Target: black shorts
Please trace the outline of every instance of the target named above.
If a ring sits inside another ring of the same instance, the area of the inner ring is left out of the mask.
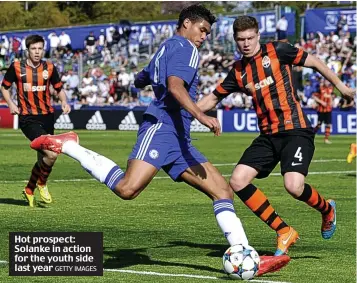
[[[318,112],[318,123],[320,123],[331,124],[332,120],[332,112]]]
[[[51,114],[41,115],[20,115],[19,118],[19,126],[22,131],[27,138],[31,141],[38,137],[42,135],[50,134],[53,135],[54,133],[54,115],[52,112]]]
[[[287,172],[298,172],[306,176],[315,150],[314,141],[314,133],[310,130],[291,130],[288,134],[284,133],[272,135],[261,135],[255,139],[249,147],[245,151],[238,164],[243,164],[251,167],[255,169],[259,172],[256,178],[258,179],[268,177],[279,162],[281,166],[281,174],[283,175]]]

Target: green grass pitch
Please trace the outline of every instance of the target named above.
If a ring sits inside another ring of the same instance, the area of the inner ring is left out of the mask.
[[[228,246],[216,223],[211,202],[206,196],[182,183],[175,183],[166,178],[156,178],[134,201],[122,201],[103,185],[95,181],[73,160],[64,155],[59,157],[48,183],[54,202],[48,206],[38,201],[38,207],[30,208],[20,196],[35,161],[36,153],[29,148],[29,144],[20,131],[0,130],[0,178],[1,190],[0,199],[1,217],[0,240],[0,261],[8,260],[8,233],[19,231],[45,232],[99,231],[104,233],[104,277],[9,277],[7,264],[0,263],[0,282],[211,282],[227,280],[222,271],[221,257]],[[337,231],[331,240],[323,240],[320,234],[321,218],[316,211],[293,199],[285,192],[279,166],[269,178],[255,182],[265,193],[281,217],[299,232],[301,239],[290,249],[291,263],[279,272],[256,278],[257,282],[325,283],[330,282],[356,282],[356,165],[345,162],[350,143],[354,142],[355,136],[332,136],[333,145],[324,145],[322,136],[316,136],[316,149],[307,182],[316,187],[323,196],[335,199],[337,203]],[[220,137],[213,137],[212,133],[193,134],[194,143],[227,178],[244,150],[256,135],[252,134],[233,134],[225,133]],[[103,132],[78,131],[81,144],[110,158],[124,168],[135,139],[136,133],[107,131]],[[239,199],[235,197],[235,208],[243,223],[251,245],[261,254],[273,254],[275,247],[276,234],[247,209]],[[166,176],[164,172],[159,172],[158,177]],[[156,275],[144,272],[161,273]]]

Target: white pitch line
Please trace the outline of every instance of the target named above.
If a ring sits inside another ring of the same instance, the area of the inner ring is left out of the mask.
[[[183,277],[190,278],[205,279],[218,280],[222,279],[222,278],[210,276],[194,275],[188,274],[179,274],[161,273],[157,272],[139,271],[132,270],[112,269],[104,269],[104,271],[116,272],[125,273],[135,274],[148,275],[160,276],[169,277]],[[263,280],[258,280],[252,279],[254,280],[249,280],[249,282],[269,283],[292,283],[290,282],[279,281]]]
[[[316,175],[341,174],[352,174],[357,172],[355,171],[327,171],[323,172],[309,172],[308,175]],[[93,181],[96,179],[90,178],[84,178],[80,179],[60,179],[50,180],[50,182],[78,182]],[[28,182],[28,180],[0,180],[0,184],[4,184],[23,183]],[[159,177],[154,177],[154,179],[170,179],[170,177],[168,176],[157,176]],[[268,176],[281,176],[281,174],[279,173],[272,173]],[[227,177],[231,176],[231,174],[222,174],[223,177]]]
[[[347,160],[345,159],[328,159],[324,160],[323,159],[319,160],[312,160],[311,163],[320,163],[337,162],[343,162]],[[227,166],[233,166],[237,165],[238,160],[236,163],[224,163],[214,164],[212,165],[216,167]]]
[[[185,274],[178,274],[162,273],[146,271],[125,270],[119,269],[102,269],[105,271],[111,272],[128,273],[132,274],[151,275],[157,276],[174,277],[184,277],[189,278],[206,279],[217,280],[221,279],[221,278],[210,276],[197,275]],[[264,280],[250,280],[250,282],[269,283],[292,283],[290,282],[276,281]],[[8,264],[8,262],[4,260],[0,260],[0,264]]]

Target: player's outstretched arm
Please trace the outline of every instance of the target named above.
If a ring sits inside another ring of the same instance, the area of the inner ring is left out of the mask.
[[[198,107],[202,112],[206,112],[212,109],[218,104],[220,100],[215,94],[211,93],[211,94],[205,96],[199,101],[196,104]]]
[[[355,95],[356,91],[355,89],[348,88],[338,77],[333,71],[328,68],[328,66],[316,57],[310,54],[309,54],[306,59],[304,66],[307,67],[313,68],[315,69],[329,81],[340,91],[343,96],[352,97]]]
[[[190,97],[184,85],[184,81],[180,78],[175,76],[170,76],[168,79],[168,90],[184,109],[186,110],[195,118],[201,123],[206,126],[213,131],[216,136],[220,135],[221,131],[220,125],[217,119],[209,116],[205,115],[200,109],[193,101]]]

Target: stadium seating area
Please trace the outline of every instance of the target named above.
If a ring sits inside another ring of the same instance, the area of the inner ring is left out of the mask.
[[[46,57],[53,61],[61,75],[65,91],[74,108],[78,109],[87,105],[117,105],[131,107],[149,105],[154,96],[150,86],[142,90],[136,89],[133,84],[137,72],[150,58],[161,43],[173,34],[169,31],[158,34],[151,41],[152,50],[151,54],[139,48],[138,44],[126,39],[113,27],[109,33],[102,31],[99,37],[95,37],[95,41],[85,41],[82,50],[72,50],[70,37],[64,33],[58,36],[54,33],[49,34],[50,44]],[[296,42],[295,46],[301,47],[308,52],[317,56],[339,75],[345,83],[351,87],[356,87],[356,36],[353,38],[349,32],[340,31],[325,35],[321,33],[308,35]],[[201,58],[200,67],[200,81],[198,99],[211,92],[219,82],[224,79],[233,63],[241,55],[236,52],[230,52],[233,42],[226,40],[222,43],[218,35],[216,38],[211,38],[200,51]],[[301,99],[301,104],[307,108],[315,108],[315,103],[313,97],[313,92],[319,92],[320,76],[311,69],[295,67],[293,71],[296,89],[297,93]],[[24,39],[16,38],[3,38],[0,44],[2,57],[5,63],[0,78],[0,82],[8,65],[14,60],[24,57]],[[235,108],[252,109],[252,98],[242,93],[233,93],[223,100],[217,107],[228,110]],[[349,109],[355,107],[355,102],[342,100],[336,92],[334,99],[334,107]],[[12,88],[14,98],[16,95],[16,89]],[[56,104],[56,96],[52,96]],[[83,69],[82,75],[78,73]]]

